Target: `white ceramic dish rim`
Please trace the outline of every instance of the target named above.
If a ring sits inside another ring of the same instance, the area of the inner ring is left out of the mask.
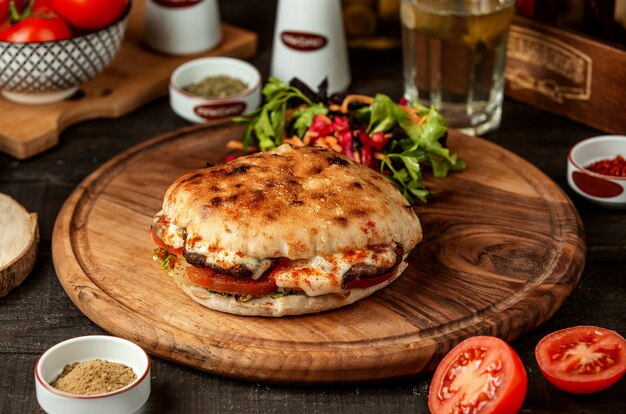
[[[229,103],[235,100],[247,97],[252,94],[260,87],[261,81],[261,77],[259,71],[251,64],[245,61],[239,59],[226,57],[207,57],[189,61],[176,68],[170,77],[169,84],[172,89],[186,98],[201,102],[208,102],[217,104],[224,103]],[[183,90],[181,86],[174,81],[183,71],[195,66],[212,65],[219,61],[226,61],[240,65],[254,74],[255,82],[245,90],[239,93],[220,98],[209,98],[203,97],[189,93]]]
[[[35,46],[44,45],[44,46],[66,42],[75,42],[89,37],[98,33],[106,31],[115,26],[126,19],[129,15],[130,11],[132,7],[132,1],[129,0],[125,12],[116,20],[114,22],[103,28],[98,30],[92,31],[76,36],[67,39],[55,40],[44,41],[30,42],[16,42],[0,41],[0,45],[15,45],[21,47],[23,47],[27,45],[31,45]]]
[[[103,335],[90,335],[71,338],[56,344],[46,350],[38,359],[34,370],[37,381],[47,390],[59,396],[75,399],[98,399],[105,398],[124,393],[138,386],[145,378],[151,370],[151,362],[149,357],[144,350],[133,342],[118,337]],[[127,346],[135,348],[141,352],[145,357],[147,362],[146,367],[142,375],[138,376],[136,380],[124,387],[108,393],[89,395],[83,395],[68,393],[57,389],[52,386],[46,381],[41,378],[39,370],[41,361],[44,357],[59,348],[69,343],[87,339],[95,339],[102,338],[119,342]]]
[[[579,142],[572,147],[568,153],[568,158],[572,165],[582,172],[591,176],[606,180],[626,181],[626,177],[611,176],[598,173],[587,169],[574,160],[573,152],[581,146],[586,145],[591,145],[596,142],[611,140],[615,138],[623,139],[626,144],[626,136],[618,135],[603,135],[599,136],[588,138]],[[620,154],[614,154],[615,156]]]

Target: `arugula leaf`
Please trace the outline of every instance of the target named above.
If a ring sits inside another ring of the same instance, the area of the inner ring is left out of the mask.
[[[285,116],[287,108],[287,102],[292,99],[296,99],[302,101],[309,106],[315,105],[309,98],[298,89],[282,82],[271,76],[262,91],[265,101],[263,106],[245,117],[236,118],[235,122],[246,124],[248,125],[242,140],[244,149],[246,151],[250,145],[258,145],[261,151],[266,151],[281,145],[285,129]]]

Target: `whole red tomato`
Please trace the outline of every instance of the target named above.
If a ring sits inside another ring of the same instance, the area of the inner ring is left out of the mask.
[[[32,0],[25,3],[18,1],[7,1],[13,6],[13,11],[7,6],[11,17],[10,22],[3,23],[0,33],[0,41],[19,42],[41,42],[67,39],[73,36],[69,27],[62,19],[55,15],[48,6],[48,0]],[[5,0],[0,0],[0,3]]]
[[[118,19],[124,12],[128,4],[128,0],[50,0],[49,3],[53,10],[68,23],[77,28],[88,30],[98,30],[107,27]]]
[[[0,41],[17,42],[41,42],[68,39],[72,36],[70,29],[64,21],[58,17],[28,17],[10,26],[0,30]]]
[[[4,25],[8,20],[9,14],[9,1],[11,0],[0,0],[0,27]]]

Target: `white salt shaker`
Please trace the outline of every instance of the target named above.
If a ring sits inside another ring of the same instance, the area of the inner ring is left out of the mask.
[[[220,42],[222,37],[220,15],[217,0],[146,0],[146,23],[144,35],[144,42],[150,47],[161,52],[174,55],[183,55],[199,53],[210,50]]]
[[[345,90],[349,86],[351,79],[346,42],[342,18],[340,0],[279,0],[275,25],[272,54],[271,75],[285,82],[289,81],[296,76],[314,90],[324,79],[328,78],[328,92],[332,93]]]

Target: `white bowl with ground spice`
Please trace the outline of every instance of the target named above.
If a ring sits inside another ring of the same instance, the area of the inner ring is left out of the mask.
[[[144,350],[132,342],[112,336],[96,335],[73,338],[60,343],[47,350],[40,358],[35,367],[35,379],[37,400],[44,411],[49,414],[61,413],[65,414],[134,413],[144,405],[150,394],[150,360]]]
[[[173,111],[180,116],[194,123],[202,123],[218,121],[247,113],[257,108],[261,101],[261,76],[257,69],[249,63],[239,59],[224,57],[210,57],[192,60],[178,67],[171,75],[169,84],[170,104]]]

